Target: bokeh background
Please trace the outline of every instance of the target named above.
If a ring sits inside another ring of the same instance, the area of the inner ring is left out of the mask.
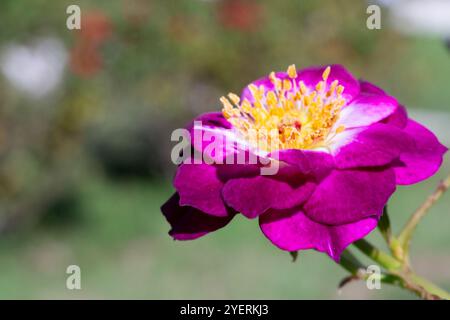
[[[382,30],[369,30],[366,26],[368,2],[359,0],[262,0],[127,0],[89,1],[1,0],[0,5],[0,298],[125,298],[178,299],[224,298],[310,299],[413,298],[409,293],[386,286],[370,292],[361,283],[353,283],[338,292],[337,284],[346,273],[325,255],[312,251],[302,253],[294,264],[288,254],[277,249],[260,233],[257,223],[238,217],[226,228],[193,242],[174,242],[167,234],[169,227],[158,208],[173,192],[171,181],[175,167],[170,160],[170,131],[183,126],[198,113],[219,109],[218,97],[230,91],[237,92],[251,80],[294,63],[299,67],[321,64],[342,63],[357,76],[378,84],[408,107],[410,114],[434,130],[444,144],[450,145],[450,2],[436,0],[380,1]],[[448,193],[422,222],[413,241],[412,256],[416,271],[450,290],[450,197]],[[390,203],[391,220],[396,231],[450,169],[448,156],[441,170],[432,178],[418,185],[399,188]],[[82,291],[66,290],[66,267],[72,264],[80,265],[82,275]],[[81,6],[82,30],[66,29],[66,7],[72,4]],[[382,246],[381,238],[376,231],[369,238]]]

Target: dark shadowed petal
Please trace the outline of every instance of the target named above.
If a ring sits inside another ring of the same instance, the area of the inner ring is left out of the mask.
[[[438,170],[442,163],[444,154],[448,149],[440,143],[434,134],[426,128],[413,120],[409,120],[407,125],[404,130],[413,139],[414,143],[409,146],[411,147],[401,154],[399,163],[395,170],[397,184],[405,185],[417,183],[431,176]]]
[[[329,76],[327,81],[328,87],[334,80],[338,80],[340,85],[344,86],[343,97],[349,102],[353,100],[360,92],[360,88],[358,80],[353,77],[351,73],[346,70],[342,65],[335,65],[337,64],[329,66],[331,67]],[[325,70],[327,66],[323,66],[319,67],[313,67],[300,70],[298,74],[297,81],[303,81],[307,87],[313,89],[316,85],[316,84],[322,80],[322,75]]]
[[[411,138],[399,128],[385,124],[377,123],[356,134],[351,141],[346,141],[346,144],[333,150],[336,166],[339,168],[352,168],[359,167],[382,166],[387,164],[399,157],[402,150],[412,143]],[[335,139],[340,139],[338,134]],[[352,130],[359,130],[357,129],[349,129]]]
[[[264,176],[260,175],[253,177],[233,179],[229,180],[225,185],[222,192],[225,202],[237,211],[249,218],[255,218],[270,208],[281,209],[290,208],[304,203],[311,194],[315,187],[315,183],[307,180],[297,173],[289,176],[283,176],[282,172],[275,176]]]
[[[215,166],[204,164],[182,164],[178,169],[174,181],[174,185],[180,196],[180,205],[186,205],[194,207],[208,214],[215,216],[223,217],[228,215],[228,210],[222,199],[221,194],[223,183],[219,178],[217,174],[217,170]]]
[[[257,164],[237,164],[229,165],[226,164],[222,165],[216,165],[217,173],[220,180],[224,182],[234,178],[253,177],[261,174],[261,165]]]
[[[161,208],[161,210],[171,226],[169,233],[175,240],[192,240],[198,238],[223,227],[230,222],[234,215],[233,213],[226,217],[215,217],[189,206],[179,206],[179,196],[175,193]]]
[[[398,102],[393,98],[386,95],[378,95],[362,93],[355,98],[350,104],[344,107],[341,111],[339,120],[335,124],[336,127],[343,126],[347,129],[368,126],[386,118],[394,112],[397,108]]]
[[[322,224],[335,225],[341,225],[357,221],[372,216],[380,214],[384,206],[387,202],[389,198],[395,190],[395,176],[393,169],[361,169],[359,170],[335,170],[318,185],[313,193],[304,205],[304,212],[313,220]]]
[[[277,210],[269,210],[260,217],[260,226],[262,231],[269,240],[275,245],[283,250],[292,251],[314,249],[327,254],[338,263],[342,252],[351,243],[365,236],[377,226],[377,217],[369,217],[353,223],[336,226],[329,226],[318,223],[312,220],[299,209],[292,209],[283,211]]]

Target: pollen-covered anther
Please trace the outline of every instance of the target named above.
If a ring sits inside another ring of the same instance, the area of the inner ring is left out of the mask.
[[[290,65],[287,70],[286,74],[280,76],[271,71],[269,78],[272,86],[258,86],[251,84],[247,87],[251,95],[251,102],[247,99],[241,99],[236,95],[231,93],[226,97],[220,99],[223,105],[223,113],[226,118],[243,138],[257,145],[255,147],[268,151],[287,149],[309,149],[326,147],[327,137],[341,133],[345,128],[341,126],[335,128],[335,124],[339,117],[340,111],[347,101],[342,96],[344,88],[337,80],[327,83],[331,72],[331,67],[327,67],[322,74],[322,80],[314,85],[310,84],[306,85],[298,76],[295,65]]]
[[[297,77],[297,73],[295,65],[293,64],[288,67],[287,72],[289,76],[291,79],[295,79]]]

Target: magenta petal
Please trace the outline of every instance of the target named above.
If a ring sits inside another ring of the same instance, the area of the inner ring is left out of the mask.
[[[377,95],[364,93],[359,95],[348,105],[341,110],[340,117],[336,124],[336,127],[343,125],[347,129],[368,126],[378,122],[390,116],[397,108],[398,103],[395,99],[386,95]]]
[[[376,217],[369,217],[356,222],[335,226],[329,226],[318,223],[310,219],[299,209],[293,209],[284,211],[274,210],[270,210],[260,217],[260,226],[262,231],[271,242],[282,250],[291,251],[314,249],[326,253],[338,263],[342,252],[348,245],[357,240],[362,238],[375,228],[378,222]]]
[[[175,240],[192,240],[198,238],[223,227],[229,223],[235,214],[231,214],[226,217],[215,217],[204,213],[192,207],[179,205],[179,196],[175,193],[161,208],[161,210],[171,226],[169,233]]]
[[[405,107],[401,105],[397,105],[397,107],[393,113],[385,119],[382,122],[389,125],[395,126],[400,128],[404,128],[407,124],[408,120],[408,117],[407,112]]]
[[[193,122],[196,121],[202,122],[203,125],[209,127],[214,127],[226,129],[231,129],[232,125],[226,120],[222,113],[223,112],[209,112],[202,114],[195,119],[188,127],[188,130],[192,130]]]
[[[228,122],[220,112],[212,112],[203,114],[194,120],[187,128],[189,130],[191,142],[195,150],[199,151],[202,156],[202,160],[210,161],[209,163],[226,163],[226,157],[233,157],[240,150],[246,150],[246,148],[235,134],[230,123]]]
[[[335,157],[335,162],[338,168],[348,168],[361,167],[380,166],[388,164],[399,156],[402,150],[412,143],[410,137],[399,128],[385,124],[378,123],[371,126],[355,135],[351,142],[334,151]]]
[[[343,85],[344,87],[343,97],[349,102],[353,100],[360,92],[360,88],[358,80],[354,78],[352,74],[349,72],[341,65],[334,64],[330,66],[330,73],[327,82],[328,85],[332,83],[334,80],[338,80],[340,85]],[[322,75],[325,70],[327,66],[323,66],[319,67],[314,67],[308,68],[301,70],[298,74],[297,81],[303,81],[307,87],[313,90],[318,82],[322,81]]]
[[[405,108],[398,104],[395,110],[390,116],[383,120],[383,123],[389,124],[395,126],[403,128],[406,126],[408,118],[407,117],[407,112]],[[377,95],[386,95],[386,93],[380,88],[369,82],[362,80],[360,83],[361,93],[365,93]]]
[[[293,149],[288,149],[286,150],[281,150],[270,156],[274,158],[293,166],[297,167],[301,173],[311,175],[319,179],[327,175],[335,166],[333,157],[329,154],[324,152],[318,151],[305,150]]]
[[[178,169],[174,181],[174,185],[180,196],[180,205],[186,205],[194,207],[206,213],[214,216],[223,217],[228,216],[228,210],[222,199],[221,194],[223,183],[218,176],[216,167],[211,165],[203,164],[182,164]]]
[[[375,85],[367,81],[361,80],[360,81],[360,89],[361,93],[367,93],[380,95],[384,95],[386,94],[382,89]]]
[[[400,157],[400,165],[394,168],[396,176],[397,184],[404,185],[414,184],[431,176],[439,169],[442,163],[444,154],[448,149],[440,143],[434,134],[426,128],[413,120],[409,120],[407,125],[404,130],[413,140],[413,144],[410,145],[410,148],[403,152]]]
[[[330,225],[340,225],[358,221],[367,217],[379,215],[390,197],[395,190],[395,177],[393,169],[368,169],[364,170],[335,170],[319,184],[313,193],[304,205],[304,212],[313,220],[320,223]]]
[[[270,208],[279,209],[290,208],[304,203],[314,190],[315,184],[311,181],[304,180],[302,176],[292,176],[290,181],[282,180],[278,177],[260,175],[255,177],[232,179],[226,183],[223,189],[222,194],[225,201],[228,205],[248,218],[252,219],[258,216]]]

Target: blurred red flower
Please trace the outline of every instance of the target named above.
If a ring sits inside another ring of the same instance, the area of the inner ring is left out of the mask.
[[[224,27],[244,32],[252,32],[258,30],[263,20],[263,6],[255,0],[222,0],[218,6],[218,18],[220,22]]]
[[[99,52],[97,47],[91,43],[86,41],[81,41],[72,48],[71,53],[70,67],[73,73],[80,76],[88,77],[93,75],[97,73],[101,69],[103,64],[101,55]]]
[[[109,17],[108,17],[101,11],[91,11],[82,15],[81,28],[79,35],[82,39],[90,41],[96,43],[100,43],[107,39],[111,35],[112,31],[112,25]]]
[[[89,77],[94,75],[103,67],[102,56],[99,50],[104,43],[112,34],[112,24],[109,17],[100,11],[90,11],[82,15],[81,29],[77,36],[74,46],[71,51],[70,66],[71,69],[74,74],[85,77]]]

